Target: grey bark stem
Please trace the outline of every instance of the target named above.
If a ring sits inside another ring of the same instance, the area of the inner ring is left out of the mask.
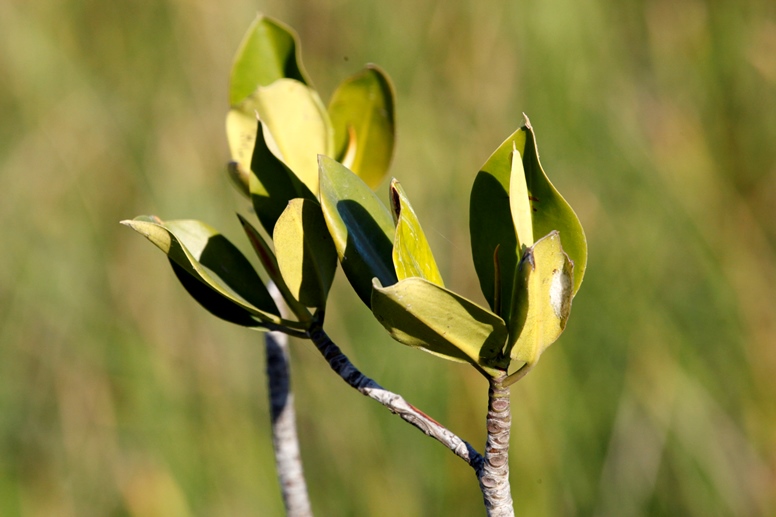
[[[378,402],[424,433],[440,442],[471,466],[478,472],[482,469],[483,459],[482,455],[468,443],[424,413],[410,404],[401,396],[385,389],[358,370],[342,352],[337,345],[332,342],[320,325],[313,325],[307,334],[332,368],[344,381],[364,395],[369,397]]]
[[[272,331],[265,334],[266,356],[266,370],[268,379],[273,447],[281,492],[287,517],[313,517],[301,460],[295,417],[294,400],[290,385],[290,376],[288,346],[288,336],[278,331]],[[274,284],[270,283],[269,289],[278,306],[283,310],[283,302]]]
[[[489,389],[487,423],[487,439],[484,458],[481,468],[477,471],[477,475],[487,511],[487,515],[491,517],[514,517],[514,511],[509,480],[509,469],[508,456],[510,436],[511,420],[509,389],[503,386],[504,376],[491,380]]]

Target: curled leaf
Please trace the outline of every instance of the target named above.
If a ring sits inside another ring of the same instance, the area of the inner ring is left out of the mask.
[[[391,183],[390,196],[393,213],[396,220],[396,225],[392,258],[397,277],[400,280],[411,277],[420,277],[443,287],[443,281],[429,244],[415,213],[403,189],[398,181],[394,179]]]
[[[470,231],[474,263],[482,290],[492,309],[496,300],[501,300],[499,314],[507,320],[512,312],[511,305],[514,275],[522,252],[517,233],[526,223],[526,208],[524,199],[511,199],[509,195],[522,196],[527,192],[530,207],[532,236],[545,235],[557,229],[563,236],[565,250],[575,265],[575,274],[572,295],[579,289],[587,260],[587,245],[583,229],[573,210],[548,179],[540,164],[534,133],[527,117],[523,126],[502,143],[483,166],[477,175],[472,189],[470,205]],[[525,178],[525,192],[520,181],[512,181],[511,174],[520,174],[521,168]],[[499,271],[500,293],[496,293],[496,263]],[[515,150],[522,157],[522,163],[513,160]],[[526,246],[533,239],[525,238]]]
[[[334,134],[334,147],[337,158],[361,178],[373,189],[377,188],[387,173],[392,158],[395,136],[394,92],[389,78],[381,69],[374,65],[368,65],[365,69],[344,81],[334,93],[328,107]]]
[[[519,265],[517,272],[513,305],[513,313],[509,321],[510,340],[508,352],[512,359],[532,367],[546,348],[558,339],[565,328],[571,309],[574,271],[574,264],[563,250],[560,234],[554,230],[527,249]]]

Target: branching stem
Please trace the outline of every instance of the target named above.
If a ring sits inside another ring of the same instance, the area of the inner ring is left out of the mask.
[[[344,381],[364,395],[375,400],[427,435],[439,441],[478,472],[482,470],[484,460],[481,454],[468,443],[424,413],[410,404],[401,396],[385,389],[358,370],[332,341],[320,325],[313,325],[308,332],[310,338],[332,368]]]

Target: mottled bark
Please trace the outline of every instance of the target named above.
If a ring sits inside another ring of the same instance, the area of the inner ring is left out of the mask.
[[[514,512],[509,480],[509,465],[508,460],[511,420],[509,389],[504,387],[502,383],[504,376],[490,381],[487,421],[487,439],[484,458],[481,468],[477,471],[477,475],[487,511],[487,515],[491,517],[514,517]]]
[[[373,380],[359,371],[333,342],[319,325],[314,325],[309,332],[309,337],[327,361],[332,369],[347,383],[361,393],[375,400],[429,436],[440,442],[479,472],[482,468],[483,457],[468,443],[424,413],[407,402],[404,398],[397,394],[384,389]]]

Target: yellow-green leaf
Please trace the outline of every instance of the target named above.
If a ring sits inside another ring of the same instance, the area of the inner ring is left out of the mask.
[[[574,264],[574,279],[572,291],[572,297],[576,294],[582,282],[586,268],[587,260],[587,244],[584,230],[576,214],[570,205],[557,190],[548,178],[541,165],[535,135],[530,122],[526,116],[525,124],[522,129],[525,133],[525,148],[521,153],[523,157],[523,162],[533,214],[533,236],[544,236],[553,231],[559,231],[563,240],[563,247],[565,252]]]
[[[470,198],[470,232],[473,260],[483,294],[493,310],[498,310],[498,314],[507,321],[509,315],[514,273],[519,260],[519,249],[511,212],[510,193],[510,176],[512,168],[512,152],[516,149],[519,153],[525,148],[525,132],[518,130],[502,143],[481,168],[475,179]],[[496,292],[497,286],[500,292]]]
[[[259,14],[248,29],[235,56],[231,70],[229,94],[230,105],[236,105],[252,94],[258,86],[266,86],[281,78],[290,78],[310,84],[301,62],[298,39],[294,31],[278,21],[263,15]]]
[[[233,107],[227,114],[226,121],[226,135],[231,157],[229,165],[229,173],[241,191],[247,190],[251,169],[251,164],[257,133],[257,116],[254,112],[247,113]]]
[[[247,189],[258,218],[267,232],[271,234],[276,221],[290,200],[299,197],[316,198],[310,191],[285,164],[272,153],[265,138],[266,132],[264,126],[254,112],[249,116],[239,109],[231,109],[227,116],[227,135],[233,160],[230,164],[230,174],[236,182],[242,183],[247,181]]]
[[[334,133],[334,148],[338,159],[360,177],[373,189],[378,187],[387,173],[393,154],[395,135],[394,92],[389,78],[381,69],[374,65],[368,65],[365,69],[344,81],[334,93],[328,107]]]
[[[309,321],[311,316],[306,307],[300,303],[287,286],[280,270],[277,259],[273,250],[257,230],[245,219],[239,214],[237,214],[243,228],[258,258],[268,275],[271,281],[274,282],[286,303],[291,310],[297,317],[301,321]]]
[[[507,367],[508,361],[502,354],[508,335],[506,326],[499,316],[448,290],[421,278],[414,277],[403,280],[392,286],[384,287],[375,282],[372,297],[372,310],[376,318],[389,332],[394,339],[406,345],[419,348],[450,360],[469,362],[491,377],[500,376]]]
[[[392,251],[394,236],[394,227],[390,213],[373,192],[358,176],[338,162],[325,156],[320,156],[320,201],[325,221],[336,248],[343,270],[354,289],[367,306],[371,304],[372,279],[377,277],[382,285],[393,285],[397,280],[392,261]]]
[[[575,275],[572,294],[576,293],[581,283],[587,260],[587,246],[584,231],[574,211],[551,183],[540,164],[534,133],[527,116],[524,125],[501,144],[482,167],[476,178],[472,189],[470,207],[470,230],[473,258],[483,294],[492,308],[500,300],[499,314],[507,320],[512,312],[511,304],[515,271],[521,255],[521,247],[518,242],[516,227],[524,223],[525,206],[522,199],[510,199],[510,191],[514,186],[515,196],[522,195],[522,182],[511,182],[512,172],[518,174],[522,165],[531,213],[532,236],[543,236],[557,229],[563,235],[565,251],[575,264]],[[517,151],[522,158],[522,164],[512,161],[513,151]]]
[[[398,181],[394,179],[391,183],[390,190],[390,196],[393,213],[396,223],[393,251],[392,256],[397,278],[401,280],[412,277],[420,277],[440,286],[444,286],[442,278],[426,237],[403,189]]]
[[[510,208],[517,239],[517,244],[520,255],[524,248],[532,246],[534,242],[532,222],[533,220],[525,174],[523,168],[522,157],[519,151],[513,149],[511,156],[510,191]]]
[[[311,192],[317,195],[318,185],[318,174],[317,155],[321,154],[331,156],[333,146],[329,118],[317,92],[300,82],[290,79],[281,79],[268,86],[259,88],[239,107],[244,113],[254,108],[265,127],[264,137],[270,151],[288,167]]]
[[[518,267],[514,293],[513,314],[509,321],[510,341],[508,352],[512,359],[520,362],[530,368],[536,363],[544,350],[559,338],[565,327],[571,309],[574,271],[574,265],[562,248],[560,233],[553,231],[535,243],[533,247],[527,249]]]
[[[143,216],[122,222],[147,238],[168,256],[178,277],[192,296],[206,308],[218,316],[233,322],[248,326],[251,318],[263,323],[279,324],[284,323],[279,317],[279,312],[262,281],[248,261],[232,243],[211,227],[199,221],[190,220],[162,221],[155,217]],[[199,282],[209,289],[202,289],[201,285],[193,282]]]
[[[330,287],[336,270],[337,254],[321,212],[321,207],[314,201],[299,199],[293,199],[275,224],[273,238],[278,264],[284,280],[292,295],[304,305],[309,307],[324,308]]]

